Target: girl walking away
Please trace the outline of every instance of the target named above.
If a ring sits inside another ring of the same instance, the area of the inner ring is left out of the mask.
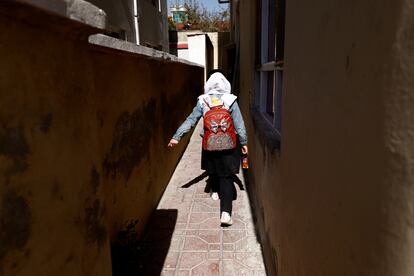
[[[168,145],[170,147],[176,146],[185,133],[189,132],[191,128],[195,126],[199,119],[203,116],[203,130],[201,134],[203,136],[201,166],[202,170],[206,170],[212,183],[212,200],[218,200],[217,190],[219,193],[221,214],[220,219],[222,226],[228,226],[232,225],[232,204],[234,189],[233,178],[239,171],[241,157],[239,143],[241,146],[241,152],[246,155],[248,151],[246,130],[240,109],[236,101],[237,97],[231,93],[231,85],[220,71],[215,70],[209,77],[204,87],[204,94],[198,97],[198,101],[192,112],[174,134]]]

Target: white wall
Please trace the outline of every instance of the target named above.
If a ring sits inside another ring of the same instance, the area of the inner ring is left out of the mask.
[[[196,35],[198,34],[194,35],[188,35],[188,45],[189,61],[199,64],[205,67],[206,65],[206,36],[207,35],[203,34]],[[205,73],[205,78],[206,76],[206,71]]]
[[[177,56],[180,58],[187,60],[189,60],[189,50],[187,49],[178,49],[177,52]]]

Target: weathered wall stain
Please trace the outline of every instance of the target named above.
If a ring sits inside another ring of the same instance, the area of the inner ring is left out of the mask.
[[[164,131],[167,135],[172,136],[179,125],[177,125],[177,121],[184,120],[184,116],[189,114],[184,114],[180,112],[175,112],[180,110],[184,110],[193,102],[197,99],[184,99],[181,97],[172,97],[168,99],[165,94],[162,94],[161,99],[161,106],[165,107],[166,106],[170,107],[169,109],[163,108],[161,109],[163,121],[165,125]],[[182,90],[185,91],[187,90]]]
[[[104,215],[105,213],[105,209],[103,205],[99,199],[95,199],[92,203],[88,204],[88,200],[86,200],[86,205],[84,214],[85,216],[83,222],[84,232],[87,243],[96,243],[100,249],[104,244],[107,237],[107,232],[106,227],[103,222]]]
[[[156,109],[156,103],[155,99],[151,99],[143,108],[135,111],[131,114],[127,112],[122,113],[118,118],[113,133],[113,140],[110,152],[106,156],[103,163],[104,174],[114,179],[121,177],[127,182],[135,166],[136,166],[144,159],[149,157],[149,146],[157,126],[160,123],[155,119]]]
[[[194,93],[194,87],[198,87],[200,82],[202,84],[202,78],[199,79],[195,78],[190,78],[187,82],[183,83],[179,89],[181,91],[187,91],[183,94],[190,95],[189,97],[167,97],[168,93],[162,93],[161,98],[160,97],[162,107],[169,107],[167,108],[161,108],[161,112],[163,120],[163,129],[165,134],[170,138],[178,127],[185,119],[188,114],[180,111],[185,110],[190,106],[194,107],[197,101],[198,93]],[[198,94],[202,94],[201,90]]]
[[[169,134],[164,129],[174,130],[179,123],[173,119],[185,116],[189,111],[195,99],[194,91],[201,89],[203,68],[170,62],[157,62],[144,56],[92,45],[73,36],[73,31],[82,32],[82,25],[78,22],[72,26],[69,20],[56,19],[52,14],[31,13],[29,8],[26,18],[32,18],[34,22],[43,21],[57,24],[31,25],[6,18],[0,18],[0,37],[7,38],[0,47],[2,55],[1,74],[6,81],[0,81],[0,91],[9,91],[0,95],[0,179],[0,265],[5,275],[110,275],[112,262],[108,250],[123,222],[133,218],[140,219],[140,224],[136,228],[136,233],[140,235],[145,220],[152,211],[182,151],[183,145],[176,151],[163,152]],[[151,164],[157,164],[163,170],[153,172]],[[58,28],[71,36],[55,35]],[[8,195],[8,201],[5,194],[13,188],[16,193]],[[161,95],[166,95],[167,100],[161,104]],[[50,32],[49,25],[60,25]],[[128,181],[134,185],[122,186],[124,181]],[[27,51],[27,41],[30,41],[30,51]],[[111,183],[122,183],[115,187]]]
[[[95,194],[96,196],[99,187],[100,185],[100,176],[95,166],[93,166],[93,168],[91,170],[91,176],[90,185],[93,192],[93,194]]]
[[[48,133],[52,124],[53,120],[53,114],[51,113],[49,113],[42,117],[40,123],[39,128],[44,134]]]
[[[24,158],[28,155],[29,151],[29,147],[24,136],[22,127],[17,128],[13,128],[1,127],[0,130],[0,155],[4,155],[10,158],[21,157],[19,158]]]
[[[82,225],[84,232],[85,239],[89,244],[96,243],[100,249],[104,244],[107,237],[107,231],[105,223],[104,225],[105,207],[103,203],[102,203],[100,199],[96,198],[100,184],[100,175],[95,166],[91,168],[89,185],[90,191],[88,194],[93,194],[85,200],[84,207],[84,217],[82,223]]]
[[[64,200],[62,188],[60,183],[56,180],[54,180],[52,185],[51,192],[51,198],[54,199],[60,199],[58,200],[62,201]]]
[[[104,113],[102,111],[98,111],[96,115],[96,118],[100,127],[102,128],[104,125]]]
[[[14,190],[8,190],[3,194],[0,212],[0,273],[2,270],[2,264],[5,256],[12,250],[22,250],[25,246],[31,234],[31,223],[32,217],[30,209],[26,199],[20,195]]]
[[[22,127],[14,128],[10,128],[2,126],[0,128],[0,155],[4,156],[12,161],[8,168],[5,168],[5,172],[6,182],[9,182],[10,176],[14,174],[22,173],[28,168],[27,157],[30,151],[29,146],[24,135]]]
[[[75,257],[74,253],[72,252],[66,257],[65,262],[65,264],[67,264],[73,261]]]

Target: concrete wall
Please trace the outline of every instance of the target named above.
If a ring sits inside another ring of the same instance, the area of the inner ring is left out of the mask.
[[[233,10],[239,10],[239,14],[233,14],[232,18],[237,22],[234,24],[240,26],[240,30],[235,30],[240,33],[240,91],[239,102],[248,131],[249,143],[249,158],[250,168],[247,173],[249,197],[253,205],[257,228],[261,241],[267,271],[268,275],[277,275],[277,252],[281,239],[280,225],[281,209],[281,204],[280,163],[279,144],[267,125],[265,120],[258,115],[254,110],[256,68],[257,62],[255,55],[258,46],[260,49],[260,37],[256,30],[256,19],[259,6],[255,1],[241,1],[232,3]],[[239,20],[241,16],[244,20]]]
[[[204,80],[206,80],[208,72],[213,69],[214,59],[214,50],[211,42],[206,34],[202,33],[195,34],[187,35],[188,45],[188,60],[192,62],[196,63],[204,67]]]
[[[133,220],[139,220],[135,230],[139,236],[152,211],[156,206],[186,144],[182,144],[177,151],[167,151],[166,146],[175,129],[191,110],[198,91],[202,90],[203,68],[173,61],[175,57],[108,38],[91,39],[96,42],[113,43],[118,50],[88,43],[88,35],[100,31],[96,28],[14,1],[3,1],[0,5],[0,222],[0,275],[111,275],[111,245],[117,244],[117,234]],[[152,56],[133,52],[153,52]]]
[[[155,6],[151,0],[120,0],[116,1],[108,0],[90,0],[91,3],[104,10],[107,15],[107,30],[114,33],[117,33],[121,39],[136,43],[136,32],[134,20],[134,1],[137,1],[138,13],[138,24],[140,45],[148,46],[151,47],[168,52],[169,47],[168,42],[168,32],[167,17],[168,9],[166,0],[155,0]],[[159,3],[161,3],[161,7],[159,7]]]
[[[228,32],[208,32],[205,34],[207,34],[212,44],[214,51],[214,60],[213,69],[222,69],[226,68],[227,70],[227,58],[225,50],[226,45],[229,44],[230,33]]]
[[[287,1],[284,82],[282,117],[282,138],[280,147],[270,129],[251,108],[255,92],[255,55],[259,39],[256,33],[256,1],[240,1],[241,55],[241,103],[249,128],[251,169],[250,188],[254,202],[269,275],[414,275],[414,215],[413,211],[414,193],[414,115],[414,36],[414,9],[410,1],[348,2],[319,0],[311,2],[297,0]]]
[[[107,16],[106,29],[111,32],[117,33],[124,39],[131,42],[136,42],[135,39],[134,14],[133,0],[120,0],[116,1],[104,0],[90,0],[91,3],[104,10]]]
[[[230,71],[234,65],[235,64],[229,64],[228,47],[230,43],[230,32],[202,32],[198,30],[191,30],[189,31],[169,31],[170,49],[170,53],[184,59],[204,65],[206,65],[206,72],[207,72],[213,69],[220,69],[226,73]],[[201,47],[207,48],[204,51]],[[207,36],[206,38],[202,38],[201,36]],[[205,60],[201,57],[205,55]],[[205,42],[201,41],[205,39]]]
[[[188,37],[189,58],[191,61],[201,65],[202,67],[206,66],[206,35],[202,34],[196,34]]]
[[[145,46],[154,47],[161,50],[168,52],[169,51],[168,30],[168,23],[167,19],[168,15],[168,11],[167,0],[160,1],[161,5],[161,13],[158,6],[159,0],[155,0],[156,7],[153,5],[152,0],[142,0],[138,2],[140,6],[139,18],[140,43]]]

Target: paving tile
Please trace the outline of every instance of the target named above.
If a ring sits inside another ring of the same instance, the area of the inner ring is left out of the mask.
[[[172,196],[162,201],[159,206],[158,209],[173,209],[186,210],[190,209],[192,201],[184,201],[184,198],[177,198],[176,196]]]
[[[234,254],[235,253],[231,252],[224,251],[222,254],[222,258],[225,259],[234,259]]]
[[[225,251],[234,251],[234,244],[223,244],[222,246],[222,250]]]
[[[192,212],[213,212],[217,211],[217,209],[216,207],[212,207],[202,202],[194,202],[193,206],[192,207]]]
[[[257,271],[258,270],[254,271],[253,272],[252,276],[266,276],[266,274],[265,270],[259,270]]]
[[[234,200],[236,201],[233,201],[233,208],[236,212],[240,210],[242,210],[248,208],[249,208],[247,204],[238,200]]]
[[[186,193],[188,194],[184,194],[183,200],[184,202],[188,201],[192,201],[193,197],[193,196],[194,195],[190,194]]]
[[[197,237],[186,237],[183,249],[185,251],[208,251],[208,243]]]
[[[175,226],[174,230],[174,234],[177,235],[184,235],[186,230],[186,225],[187,227],[186,223],[177,223]]]
[[[233,219],[238,219],[246,223],[251,223],[253,225],[252,215],[251,214],[249,209],[249,211],[243,210],[238,210],[234,212],[233,213]]]
[[[177,223],[187,223],[189,214],[188,212],[178,212],[177,219]]]
[[[172,251],[180,251],[183,240],[184,239],[183,236],[173,236],[171,240],[170,247],[168,248]]]
[[[260,244],[257,240],[247,192],[236,185],[237,199],[233,201],[233,225],[225,228],[220,226],[220,201],[214,201],[210,198],[210,194],[205,192],[207,176],[203,178],[203,172],[200,168],[200,146],[201,140],[196,129],[184,154],[175,171],[157,208],[156,216],[151,218],[144,236],[151,246],[145,246],[145,260],[143,271],[148,273],[142,275],[188,276],[199,275],[209,276],[213,275],[230,276],[261,276],[266,275],[263,263]],[[239,180],[245,188],[243,175],[238,175]]]
[[[201,199],[199,198],[203,199],[206,198],[210,199],[210,195],[205,193],[202,194],[198,193],[199,194],[195,194],[194,197],[195,198]]]
[[[209,251],[220,251],[221,247],[221,245],[219,244],[209,244]]]
[[[199,230],[186,230],[185,233],[186,236],[197,236],[199,232]]]
[[[233,243],[238,241],[242,239],[246,236],[246,231],[244,230],[229,230],[225,229],[227,230],[223,230],[223,242],[226,243]]]
[[[174,276],[175,270],[163,270],[161,274],[163,276]]]
[[[178,275],[181,276],[190,276],[191,275],[191,271],[189,270],[180,270]]]
[[[246,231],[247,231],[247,235],[250,236],[255,236],[256,234],[256,230],[253,228],[247,228]]]
[[[198,229],[200,228],[200,224],[198,223],[188,223],[187,225],[187,229],[193,229],[191,230]]]
[[[198,183],[198,185],[197,185],[195,193],[197,194],[201,194],[205,195],[210,196],[209,192],[204,191],[206,190],[206,184],[204,180],[203,183]]]
[[[235,243],[235,251],[244,252],[261,252],[261,248],[260,244],[257,240],[255,236],[248,236]]]
[[[232,230],[237,229],[244,229],[246,228],[246,224],[242,221],[241,220],[236,218],[232,218],[233,222],[233,225],[231,227]]]
[[[220,222],[220,220],[217,214],[216,216],[218,217],[211,218],[207,220],[202,223],[199,224],[199,229],[221,229]]]
[[[235,259],[243,263],[243,264],[251,269],[264,269],[262,254],[260,253],[242,252],[244,253],[235,253]]]
[[[210,207],[218,207],[220,206],[220,202],[219,200],[215,201],[213,200],[209,197],[207,198],[194,198],[194,202],[204,203],[206,205]]]
[[[207,252],[183,252],[180,259],[180,269],[191,269],[196,266],[200,264],[205,260],[207,259]]]
[[[220,230],[216,229],[218,230],[199,230],[198,233],[198,237],[200,237],[200,238],[208,243],[219,243],[221,238],[221,235]]]
[[[179,252],[174,252],[170,251],[167,256],[164,262],[164,269],[167,269],[176,268],[177,262],[178,262]]]
[[[249,269],[245,267],[238,262],[234,260],[223,260],[223,275],[228,276],[250,276],[252,275],[252,271]]]
[[[219,262],[217,261],[209,260],[204,262],[198,266],[192,269],[192,274],[190,275],[205,276],[218,276],[220,272],[219,271]]]
[[[190,219],[189,222],[192,223],[200,223],[204,222],[209,219],[212,218],[217,218],[218,216],[218,214],[214,213],[193,213],[190,215]]]
[[[221,252],[219,251],[212,251],[214,252],[209,252],[208,255],[208,259],[213,260],[219,260],[221,257]]]

